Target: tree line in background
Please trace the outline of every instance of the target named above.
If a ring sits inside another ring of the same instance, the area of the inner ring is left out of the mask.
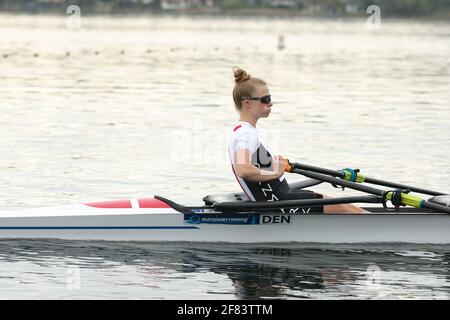
[[[384,16],[423,16],[441,14],[450,14],[450,0],[69,0],[0,0],[0,10],[7,11],[41,12],[50,11],[58,11],[74,4],[83,8],[85,13],[104,13],[149,12],[178,11],[185,12],[190,9],[195,13],[195,9],[206,8],[210,11],[202,11],[206,13],[231,13],[243,10],[250,14],[254,8],[256,14],[260,10],[268,9],[277,10],[279,14],[298,12],[307,15],[320,15],[339,16],[365,13],[365,9],[371,5],[379,5]]]

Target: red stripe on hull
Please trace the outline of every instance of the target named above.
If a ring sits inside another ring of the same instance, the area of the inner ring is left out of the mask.
[[[138,199],[139,204],[140,208],[170,208],[170,206],[164,202],[157,199],[151,198],[145,198],[143,199]]]
[[[121,208],[128,209],[132,208],[130,200],[116,200],[112,201],[94,202],[89,203],[85,203],[85,205],[98,208]]]
[[[131,209],[132,205],[130,200],[115,200],[111,201],[107,201],[97,202],[85,203],[85,205],[97,208],[121,209]],[[157,199],[151,198],[145,198],[141,199],[137,199],[140,208],[170,208],[170,206],[164,202]]]

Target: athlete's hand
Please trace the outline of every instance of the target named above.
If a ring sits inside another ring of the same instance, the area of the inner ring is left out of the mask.
[[[282,156],[274,156],[274,170],[278,178],[282,176],[283,175],[285,171],[286,165],[287,164],[285,160]]]

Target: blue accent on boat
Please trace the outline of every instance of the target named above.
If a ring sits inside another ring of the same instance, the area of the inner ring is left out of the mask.
[[[198,227],[192,226],[72,226],[74,227],[66,226],[56,226],[54,227],[50,226],[30,227],[0,226],[0,230],[84,230],[82,229],[91,230],[124,230],[128,229],[132,230],[147,229],[198,229]]]
[[[224,213],[214,214],[210,214],[206,215],[202,214],[188,213],[190,214],[184,214],[184,222],[191,224],[210,224],[233,225],[251,225],[260,224],[260,216],[253,214],[245,214],[241,213],[233,214]]]

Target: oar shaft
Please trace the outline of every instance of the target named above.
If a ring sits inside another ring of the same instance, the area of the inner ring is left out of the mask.
[[[330,183],[336,185],[344,186],[348,188],[372,194],[378,196],[382,197],[386,197],[390,200],[392,196],[392,192],[388,192],[386,195],[386,191],[340,179],[331,177],[323,174],[313,172],[300,169],[292,169],[291,172],[303,175],[307,177],[319,180]],[[429,201],[421,200],[416,197],[407,195],[403,193],[402,196],[402,202],[405,201],[409,205],[411,199],[411,206],[414,203],[420,203],[420,206],[414,204],[414,206],[419,207],[423,207],[448,213],[450,213],[450,207],[428,202]]]
[[[426,208],[438,211],[442,211],[448,213],[450,213],[450,208],[439,204],[433,203],[426,201],[425,201],[423,205],[424,208]]]
[[[446,193],[439,192],[431,190],[424,189],[397,183],[393,182],[386,181],[368,177],[365,177],[365,181],[364,182],[372,184],[401,189],[405,190],[406,189],[410,190],[410,191],[419,193],[424,194],[436,196],[437,195],[445,195]]]
[[[362,176],[359,172],[357,175],[359,182],[363,181],[367,183],[383,186],[399,189],[407,189],[413,192],[435,196],[438,195],[446,195],[446,193],[420,188],[403,184],[373,178]],[[341,170],[332,170],[300,163],[290,163],[293,169],[297,169],[311,171],[317,173],[338,177],[342,179],[346,179],[346,174]]]
[[[341,178],[345,178],[345,174],[341,171],[328,169],[300,163],[291,163],[293,169],[298,169],[310,171],[314,172],[328,175]]]
[[[331,177],[324,174],[322,174],[301,169],[292,169],[291,172],[303,175],[307,177],[327,182],[329,183],[346,187],[356,190],[368,193],[379,196],[384,196],[384,191],[382,190],[363,185],[348,181]]]

